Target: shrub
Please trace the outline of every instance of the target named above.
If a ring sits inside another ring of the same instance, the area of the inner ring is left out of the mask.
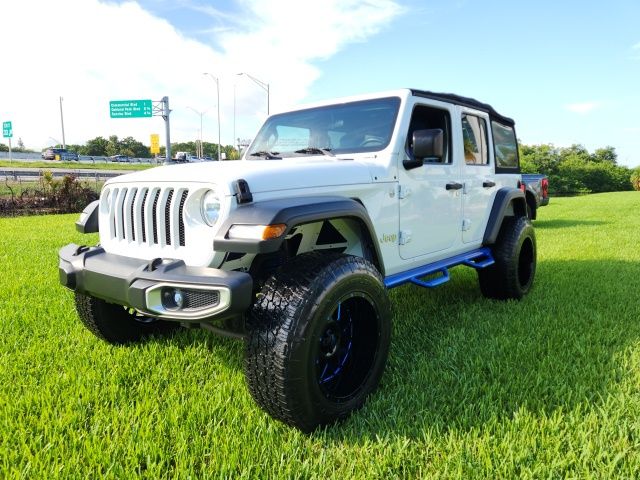
[[[638,167],[633,170],[630,178],[632,186],[633,186],[634,190],[639,191],[640,191],[640,167]]]

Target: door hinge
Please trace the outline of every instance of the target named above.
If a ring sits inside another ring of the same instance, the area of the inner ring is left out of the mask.
[[[472,223],[470,219],[463,219],[462,224],[462,231],[468,231],[470,228]]]
[[[411,231],[409,230],[401,230],[399,233],[399,244],[402,245],[408,244],[411,240]]]
[[[398,185],[398,199],[402,199],[406,198],[411,195],[411,189],[408,187],[400,185]]]

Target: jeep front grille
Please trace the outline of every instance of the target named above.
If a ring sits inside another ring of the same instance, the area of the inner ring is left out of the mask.
[[[110,236],[113,238],[139,244],[166,246],[185,246],[184,206],[189,192],[186,188],[134,187],[130,188],[115,188],[111,191],[110,220]]]

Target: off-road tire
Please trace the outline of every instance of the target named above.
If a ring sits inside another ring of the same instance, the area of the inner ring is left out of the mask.
[[[275,418],[306,432],[341,419],[362,406],[368,395],[377,388],[387,360],[391,331],[391,315],[388,297],[380,274],[370,262],[362,258],[347,255],[311,253],[297,256],[269,278],[258,295],[248,317],[245,363],[245,372],[249,390],[258,405]]]
[[[487,298],[503,300],[512,299],[520,299],[529,292],[532,286],[536,269],[536,241],[533,227],[529,219],[525,217],[505,217],[495,244],[492,248],[495,264],[491,266],[478,270],[479,283],[482,294]]]
[[[75,297],[76,309],[81,321],[93,334],[109,343],[118,345],[142,341],[151,335],[165,335],[180,327],[178,323],[158,320],[137,315],[120,305],[112,304],[100,299],[82,294],[76,292]]]

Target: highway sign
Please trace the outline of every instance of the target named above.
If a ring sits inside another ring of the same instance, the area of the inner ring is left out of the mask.
[[[159,140],[159,134],[151,134],[150,138],[151,142],[150,153],[155,154],[156,154],[160,153]]]
[[[12,138],[13,134],[12,129],[12,122],[10,121],[5,121],[7,122],[3,122],[3,137],[6,138]]]
[[[110,101],[110,118],[133,118],[152,117],[152,100],[118,100],[116,101]]]

